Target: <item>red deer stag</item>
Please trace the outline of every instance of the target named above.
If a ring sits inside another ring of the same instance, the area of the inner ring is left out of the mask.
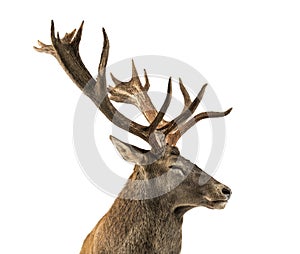
[[[103,28],[104,42],[96,81],[91,75],[83,63],[79,54],[79,47],[83,26],[83,22],[78,31],[74,30],[60,39],[59,34],[55,35],[55,28],[52,20],[51,29],[51,35],[52,45],[47,45],[39,41],[40,48],[34,47],[37,51],[51,54],[56,58],[65,71],[79,88],[91,99],[105,116],[117,126],[128,131],[149,143],[151,147],[149,151],[127,144],[114,137],[110,137],[112,142],[124,159],[135,164],[132,175],[108,212],[98,223],[85,239],[80,254],[118,253],[180,253],[181,248],[183,215],[189,210],[195,207],[204,206],[213,209],[223,209],[232,194],[230,189],[207,174],[196,165],[181,156],[176,144],[180,137],[197,122],[205,118],[222,117],[230,113],[231,108],[224,112],[203,112],[191,117],[202,99],[206,86],[204,85],[195,99],[191,101],[190,97],[181,80],[179,82],[185,105],[181,114],[171,121],[162,119],[171,101],[172,87],[171,77],[168,82],[167,94],[159,113],[154,107],[147,93],[150,85],[146,72],[144,73],[146,84],[142,85],[133,62],[132,63],[132,79],[127,82],[122,82],[111,76],[116,86],[108,88],[106,82],[106,68],[109,51],[109,41],[106,33]],[[144,126],[128,119],[114,107],[109,99],[119,102],[131,103],[141,111],[149,123],[149,126]],[[155,192],[164,194],[157,196]]]

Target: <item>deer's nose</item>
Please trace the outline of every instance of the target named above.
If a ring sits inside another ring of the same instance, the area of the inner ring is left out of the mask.
[[[222,188],[222,192],[227,198],[228,199],[229,199],[232,193],[230,189],[228,187],[224,187]]]

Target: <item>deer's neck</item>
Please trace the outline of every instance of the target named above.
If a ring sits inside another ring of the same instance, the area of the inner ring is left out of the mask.
[[[144,190],[127,184],[106,215],[102,218],[86,240],[87,243],[92,238],[95,245],[90,248],[99,251],[97,253],[130,253],[134,254],[147,253],[180,253],[181,245],[181,240],[182,216],[179,216],[172,212],[172,202],[168,201],[168,197],[164,195],[162,196],[150,199],[139,199],[121,198],[130,195],[141,195]],[[138,179],[142,176],[140,176],[137,170],[130,178],[132,180]]]
[[[162,203],[158,199],[148,200],[126,200],[117,198],[109,211],[102,220],[102,227],[106,235],[105,240],[109,242],[109,246],[111,247],[120,253],[138,253],[179,253],[181,248],[181,236],[182,218],[179,218],[174,214],[162,207]]]

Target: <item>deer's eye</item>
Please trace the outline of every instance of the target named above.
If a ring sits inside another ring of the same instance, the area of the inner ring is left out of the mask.
[[[180,153],[178,149],[179,148],[173,147],[171,151],[171,155],[178,155],[176,156],[180,155]]]
[[[183,169],[177,166],[173,165],[174,166],[169,166],[169,167],[172,171],[173,172],[182,176],[184,176],[185,175]]]

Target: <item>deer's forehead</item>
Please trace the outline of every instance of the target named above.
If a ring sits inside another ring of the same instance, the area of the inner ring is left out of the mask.
[[[162,158],[165,159],[171,159],[176,158],[180,156],[180,153],[179,149],[175,146],[167,146],[165,152],[165,153]]]
[[[184,164],[189,161],[187,160],[183,157],[176,153],[168,153],[158,163],[168,167],[172,165],[182,165]]]

